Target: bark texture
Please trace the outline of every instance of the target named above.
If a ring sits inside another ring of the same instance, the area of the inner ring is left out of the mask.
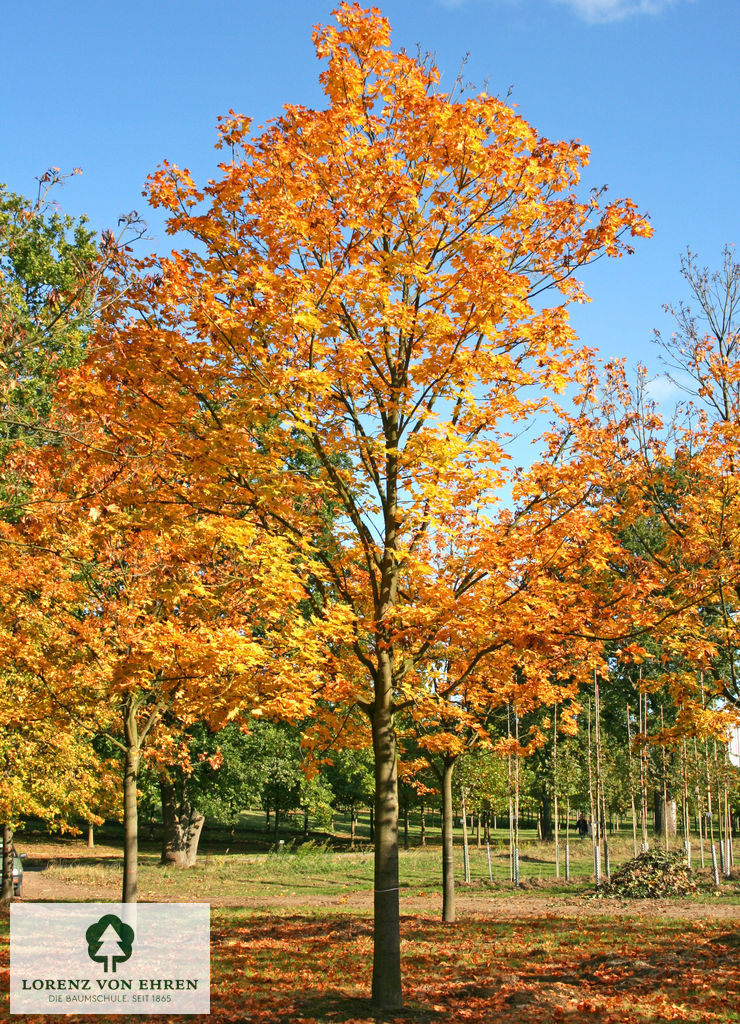
[[[13,860],[13,830],[9,825],[5,824],[2,829],[3,844],[2,863],[2,886],[0,890],[0,902],[5,903],[9,903],[13,895],[13,884],[12,880]]]
[[[163,831],[163,843],[161,857],[161,864],[168,864],[183,868],[193,867],[197,860],[198,845],[204,823],[204,816],[192,805],[187,792],[187,784],[184,778],[176,781],[168,777],[160,777],[159,784],[162,803]]]
[[[456,920],[453,837],[453,821],[452,778],[454,766],[454,760],[449,758],[444,759],[442,775],[442,848],[443,901],[442,918],[445,923],[452,923]]]
[[[389,700],[384,700],[382,692],[378,697],[372,715],[372,729],[375,760],[375,820],[374,877],[375,881],[374,902],[374,948],[372,990],[372,1001],[375,1006],[386,1010],[399,1009],[402,1005],[400,958],[400,938],[398,850],[397,742]]]
[[[138,827],[137,782],[140,754],[139,747],[127,744],[124,759],[123,800],[124,820],[123,880],[122,903],[135,903],[137,899],[138,851]]]

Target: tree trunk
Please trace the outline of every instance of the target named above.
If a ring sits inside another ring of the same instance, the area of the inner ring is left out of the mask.
[[[13,829],[6,823],[3,827],[2,881],[2,886],[0,890],[0,902],[5,903],[9,903],[13,895],[13,884],[12,880],[13,862]]]
[[[397,599],[399,570],[397,554],[398,538],[398,490],[399,468],[398,444],[399,436],[399,405],[389,409],[384,429],[387,448],[385,499],[383,503],[385,537],[375,615],[380,626],[374,677],[374,699],[370,710],[374,757],[375,793],[374,902],[374,934],[372,1002],[375,1007],[387,1011],[401,1010],[403,1003],[401,980],[399,890],[398,818],[399,814],[397,769],[398,745],[393,716],[393,706],[395,685],[393,646],[383,624],[387,614],[393,610]]]
[[[88,825],[88,832],[87,845],[88,849],[95,849],[94,832],[94,825],[89,822]]]
[[[552,812],[552,802],[549,794],[542,794],[540,802],[540,811],[539,818],[541,833],[541,839],[546,842],[550,842],[554,837],[554,832]]]
[[[369,818],[369,838],[371,843],[374,843],[375,839],[375,828],[374,824],[375,820],[374,813],[374,806],[371,805],[370,809]]]
[[[422,803],[420,811],[420,830],[421,828],[420,844],[422,847],[426,846],[426,829],[425,808]]]
[[[400,938],[398,848],[397,741],[391,709],[391,689],[390,678],[378,686],[371,719],[375,765],[374,866],[374,946],[372,988],[372,1004],[388,1011],[402,1008],[400,953]],[[386,666],[389,675],[391,666]]]
[[[667,830],[668,837],[675,839],[677,834],[677,810],[676,801],[669,796],[666,804],[663,792],[659,790],[654,790],[654,831],[656,835],[661,836],[665,835]],[[664,810],[667,806],[667,823],[664,819]]]
[[[179,799],[176,784],[170,778],[160,777],[159,784],[162,802],[163,830],[163,843],[160,863],[185,868],[194,867],[197,857],[198,845],[204,822],[204,816],[193,807],[187,797],[186,781],[182,779]]]
[[[452,778],[455,760],[445,759],[442,774],[442,849],[443,899],[442,918],[444,922],[452,924],[455,920],[455,883],[454,874]]]
[[[123,797],[124,825],[123,875],[122,903],[135,903],[137,899],[138,841],[137,778],[138,774],[140,751],[137,745],[129,742],[127,737],[124,764]]]
[[[146,709],[140,696],[133,691],[126,699],[122,709],[124,746],[123,787],[123,822],[124,826],[122,903],[137,903],[138,854],[138,809],[137,780],[141,754],[148,735],[160,717],[162,705],[157,702]],[[137,716],[139,712],[143,712],[144,719],[141,727]]]
[[[461,797],[462,809],[463,839],[463,850],[464,872],[464,878],[465,884],[470,884],[469,850],[468,833],[468,820],[466,810],[466,792],[463,786]],[[471,830],[472,828],[472,815],[471,817]]]

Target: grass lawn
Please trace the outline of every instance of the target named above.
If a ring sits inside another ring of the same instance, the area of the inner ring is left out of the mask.
[[[346,843],[331,847],[321,840],[301,843],[296,837],[278,854],[267,845],[258,831],[252,837],[232,843],[212,840],[204,844],[196,866],[188,871],[159,865],[160,844],[143,840],[140,845],[139,894],[141,899],[194,900],[228,903],[251,899],[268,908],[274,896],[305,896],[308,905],[318,897],[347,893],[372,892],[373,864],[372,847],[360,844],[353,852]],[[17,836],[18,848],[27,854],[29,865],[44,862],[44,879],[76,885],[94,895],[81,894],[78,898],[118,899],[122,866],[118,837],[97,843],[90,851],[82,839],[24,838],[22,833]],[[571,883],[565,881],[563,843],[560,854],[560,878],[556,878],[553,843],[539,843],[533,838],[523,844],[520,859],[521,890],[555,894],[576,894],[593,887],[592,841],[575,839],[570,844]],[[517,895],[511,883],[508,846],[500,835],[490,847],[490,867],[486,848],[470,844],[471,886],[460,886],[463,892],[495,892],[498,897]],[[409,892],[441,893],[441,848],[431,838],[427,847],[413,847],[400,853],[400,886]],[[610,843],[612,871],[634,855],[631,838],[613,837]],[[703,871],[695,848],[692,862],[707,900],[714,895],[708,850]],[[740,885],[723,880],[722,900],[740,900]],[[459,836],[455,836],[456,878],[463,879],[463,856]]]
[[[702,895],[690,901],[624,905],[587,899],[590,845],[573,843],[573,864],[578,880],[569,887],[554,882],[551,847],[532,843],[522,865],[526,888],[516,892],[508,881],[508,855],[502,848],[493,853],[494,884],[489,883],[486,851],[472,848],[472,886],[459,885],[460,922],[451,926],[440,923],[440,848],[415,849],[401,855],[402,948],[406,1009],[392,1021],[551,1022],[587,1019],[599,1022],[636,1021],[740,1022],[740,911],[737,879],[724,883],[718,896],[705,875]],[[336,852],[315,846],[278,854],[207,852],[190,872],[158,867],[155,847],[143,846],[139,891],[145,900],[208,901],[212,903],[212,1011],[208,1022],[375,1022],[367,1000],[372,960],[372,852]],[[28,853],[26,899],[118,899],[120,849],[110,841],[89,852],[81,840],[45,840],[18,837],[18,846]],[[8,919],[0,932],[4,980],[0,1019],[8,1019]],[[196,1018],[116,1017],[120,1021],[176,1021]],[[65,1015],[66,1022],[95,1021],[103,1017]],[[622,853],[615,843],[618,863],[631,853],[631,841]],[[46,1017],[18,1018],[41,1023]]]

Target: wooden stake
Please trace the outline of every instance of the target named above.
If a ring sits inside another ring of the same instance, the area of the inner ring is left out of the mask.
[[[661,743],[662,758],[663,792],[663,818],[664,846],[667,853],[669,847],[668,832],[668,800],[667,779],[666,762],[665,741]],[[664,716],[663,707],[661,704],[661,735],[664,731]]]
[[[682,740],[681,755],[682,793],[682,814],[684,845],[688,869],[691,869],[691,849],[690,826],[687,771],[686,740],[684,736]]]
[[[700,860],[701,868],[705,869],[705,863],[704,840],[705,830],[703,816],[703,803],[701,795],[699,755],[696,737],[693,737],[694,753],[695,789],[697,805],[697,811],[699,831],[700,851]]]
[[[466,884],[470,884],[469,846],[468,845],[468,833],[466,809],[466,792],[465,787],[462,787],[461,794],[461,806],[463,826],[463,850],[464,872],[464,879]]]
[[[642,834],[641,853],[647,853],[649,849],[647,817],[647,778],[648,774],[647,767],[647,695],[642,693],[641,686],[642,675],[640,670],[640,688],[639,692],[640,726],[641,743],[640,750],[640,774],[641,796],[641,816]]]
[[[595,816],[594,809],[594,802],[592,756],[591,751],[592,747],[591,740],[591,703],[589,698],[588,711],[588,757],[589,779],[589,793],[592,840],[595,880],[597,888],[601,886],[601,869],[600,854],[601,854],[598,830],[598,812]]]
[[[715,772],[715,779],[717,798],[716,802],[718,819],[718,837],[720,849],[720,858],[722,874],[727,878],[730,874],[730,869],[727,860],[726,827],[726,793],[725,796],[725,806],[723,806],[721,781],[718,761],[716,737],[713,741],[713,748]]]
[[[637,857],[637,827],[636,810],[634,790],[634,782],[632,748],[630,717],[630,707],[628,702],[626,715],[627,723],[628,745],[629,769],[629,777],[631,804],[633,833],[633,845],[634,857]]]
[[[604,862],[607,880],[610,876],[610,872],[607,827],[607,818],[604,787],[604,779],[602,769],[600,715],[600,699],[598,679],[594,669],[595,715],[596,776],[597,826],[598,833],[597,838],[597,844],[600,850],[602,840],[604,847]]]
[[[705,777],[707,800],[708,835],[710,842],[710,846],[712,865],[715,887],[719,888],[719,877],[714,836],[714,826],[712,792],[712,788],[710,772],[710,767],[708,739],[705,739]],[[703,672],[700,676],[702,699],[702,707],[704,708]]]
[[[513,783],[512,760],[510,751],[507,756],[508,768],[508,795],[509,829],[509,849],[510,871],[510,881],[514,883],[514,842],[513,819]],[[510,742],[511,736],[511,723],[510,719],[511,711],[510,703],[507,707],[507,737]]]
[[[560,879],[560,860],[559,837],[558,800],[558,782],[557,769],[558,765],[557,754],[557,703],[554,707],[553,761],[553,788],[554,822],[555,860],[555,875],[556,879]]]
[[[568,790],[566,793],[566,814],[565,818],[566,826],[565,863],[565,878],[566,882],[570,882],[570,846],[569,842],[570,828],[570,815],[569,792]]]
[[[734,865],[734,857],[732,829],[732,812],[731,803],[729,797],[729,775],[730,765],[729,742],[725,746],[724,784],[725,790],[726,835],[727,839],[727,853],[728,873]]]
[[[515,737],[517,745],[514,768],[514,781],[515,785],[514,802],[514,883],[517,888],[519,884],[519,827],[520,795],[519,758],[519,717],[516,711],[514,712],[515,732]]]

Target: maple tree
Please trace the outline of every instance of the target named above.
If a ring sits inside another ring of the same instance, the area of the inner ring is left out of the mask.
[[[0,582],[4,596],[0,622],[0,655],[4,680],[0,698],[0,814],[8,832],[7,849],[15,826],[32,816],[40,819],[55,827],[74,829],[70,822],[82,817],[95,824],[103,820],[100,811],[110,809],[110,800],[101,794],[101,787],[111,787],[112,767],[109,758],[99,753],[91,742],[91,734],[80,730],[77,717],[67,705],[54,700],[41,665],[44,648],[62,674],[70,665],[52,622],[51,608],[64,603],[70,594],[66,581],[58,575],[46,552],[40,555],[19,540],[18,528],[6,523],[0,527],[3,557],[0,561]],[[96,708],[95,717],[101,728],[105,726],[105,708]],[[87,695],[82,687],[76,703],[83,706]],[[79,683],[79,675],[69,681]]]
[[[666,556],[681,557],[693,570],[693,586],[700,597],[687,624],[683,622],[683,650],[706,674],[708,686],[724,701],[740,709],[740,684],[737,661],[738,638],[736,622],[740,590],[740,549],[738,545],[740,514],[737,468],[740,422],[740,323],[740,268],[730,247],[725,248],[720,270],[701,269],[691,251],[682,259],[682,274],[691,291],[693,303],[670,307],[678,331],[669,339],[657,335],[675,383],[691,397],[685,423],[676,425],[667,445],[676,442],[667,485],[661,489],[659,461],[644,454],[644,461],[650,465],[655,503],[666,526]],[[661,453],[667,462],[668,453],[665,441]]]
[[[2,451],[4,521],[0,526],[6,599],[1,622],[6,665],[16,664],[24,684],[8,679],[8,731],[15,754],[5,757],[15,796],[31,811],[39,806],[24,790],[19,745],[31,766],[45,740],[30,736],[33,700],[44,704],[37,721],[56,732],[66,730],[68,750],[90,750],[89,735],[107,735],[123,759],[124,901],[136,899],[137,851],[137,776],[146,745],[160,760],[183,754],[173,737],[201,715],[218,727],[250,701],[245,680],[259,674],[260,712],[270,708],[269,677],[279,678],[281,662],[273,641],[280,632],[285,634],[283,649],[301,649],[306,679],[311,679],[310,655],[316,648],[301,623],[302,584],[287,576],[279,539],[258,544],[253,523],[242,522],[217,533],[205,518],[152,523],[135,513],[132,491],[151,488],[152,476],[141,467],[118,480],[109,478],[100,428],[81,419],[55,382],[84,357],[92,312],[117,299],[116,287],[97,288],[104,273],[128,251],[110,236],[99,253],[84,225],[77,225],[73,249],[65,238],[74,222],[54,216],[46,225],[44,195],[28,210],[21,197],[12,197],[13,231],[6,231],[8,266],[5,312],[7,373],[4,394],[8,443]],[[75,793],[78,814],[86,809],[81,761],[77,787],[71,785],[58,756],[59,787]],[[279,599],[260,584],[265,564],[291,610],[283,617]],[[203,640],[208,614],[219,638]],[[17,729],[18,705],[23,705],[24,729]],[[42,816],[59,815],[58,800]],[[21,296],[29,305],[11,316]],[[271,665],[263,673],[256,651]],[[105,490],[106,502],[96,503],[95,495]],[[260,590],[259,612],[251,598]],[[92,809],[86,816],[92,822],[100,820]],[[281,702],[282,711],[300,707]],[[49,755],[57,745],[45,743]],[[209,688],[220,687],[218,699]]]
[[[443,920],[455,921],[454,901],[452,779],[457,760],[474,748],[496,747],[503,756],[527,759],[545,743],[545,737],[532,712],[563,706],[559,728],[566,736],[575,731],[582,691],[593,685],[594,672],[608,672],[609,638],[630,637],[645,619],[644,598],[656,581],[635,570],[618,534],[626,521],[620,504],[602,499],[602,481],[620,469],[609,444],[600,438],[597,457],[569,450],[568,435],[584,431],[583,417],[575,421],[564,415],[564,421],[547,436],[545,456],[526,473],[517,472],[513,488],[514,508],[490,513],[485,524],[477,524],[475,547],[463,553],[457,566],[451,558],[445,566],[461,579],[472,565],[478,575],[476,584],[458,604],[457,619],[442,624],[444,641],[435,646],[437,664],[428,668],[412,706],[407,711],[415,739],[437,776],[442,799],[443,831]],[[528,732],[516,737],[501,728],[503,710],[505,722],[511,713],[529,718]],[[593,435],[586,420],[586,435]]]
[[[602,404],[603,419],[623,450],[621,473],[604,486],[620,505],[625,523],[622,539],[643,577],[653,576],[648,616],[642,623],[644,637],[647,623],[658,648],[649,652],[650,643],[641,639],[643,657],[658,657],[680,712],[678,726],[686,734],[725,733],[731,707],[738,708],[736,612],[740,585],[738,535],[740,506],[736,472],[740,418],[738,399],[737,321],[739,268],[728,248],[719,272],[700,268],[691,252],[682,261],[683,274],[695,302],[667,308],[674,314],[677,330],[669,339],[658,335],[672,382],[689,397],[678,405],[672,418],[665,416],[651,397],[646,369],[639,368],[636,388],[628,387],[622,368],[611,367],[610,398]]]
[[[586,359],[575,347],[566,306],[585,297],[575,275],[594,259],[626,250],[625,235],[649,236],[650,227],[628,199],[601,205],[599,192],[581,201],[574,192],[589,152],[580,142],[548,142],[507,104],[486,94],[457,97],[440,92],[437,68],[390,49],[390,26],[377,11],[342,2],[335,12],[337,25],[317,28],[314,36],[327,105],[322,111],[295,107],[254,135],[248,118],[233,114],[222,121],[218,146],[227,154],[218,179],[199,189],[186,171],[167,164],[150,181],[150,202],[169,211],[169,231],[193,236],[194,248],[127,267],[126,301],[113,302],[73,392],[79,415],[98,424],[103,436],[125,439],[125,451],[107,449],[109,467],[146,454],[156,468],[156,486],[137,500],[199,511],[225,524],[253,515],[265,537],[281,538],[311,577],[306,599],[316,621],[337,617],[324,634],[332,655],[320,693],[327,718],[351,705],[363,708],[370,722],[375,762],[375,944],[372,995],[377,1006],[401,1006],[395,715],[426,694],[425,673],[457,633],[468,631],[469,664],[446,694],[449,702],[498,644],[485,641],[483,619],[467,625],[491,576],[468,560],[485,549],[479,538],[507,471],[506,428],[545,407],[572,379],[584,384]],[[316,699],[298,676],[286,682],[284,701]],[[316,543],[326,532],[326,504],[338,509],[329,544]],[[312,454],[313,466],[295,457],[302,449]],[[549,287],[556,297],[550,307],[540,297]]]
[[[182,755],[178,738],[191,723],[204,719],[217,728],[246,707],[265,713],[285,687],[284,675],[300,669],[311,680],[311,659],[319,640],[299,609],[304,590],[296,578],[280,573],[280,542],[256,538],[248,522],[236,523],[228,530],[205,520],[153,525],[128,502],[126,506],[72,500],[82,482],[91,487],[90,476],[74,477],[68,451],[50,448],[38,455],[34,480],[34,510],[3,532],[5,542],[16,541],[24,567],[9,585],[16,622],[4,618],[8,651],[25,675],[46,693],[49,706],[61,708],[82,730],[106,737],[121,753],[123,764],[124,861],[123,902],[137,899],[137,777],[145,748],[163,765]],[[277,595],[263,586],[261,573],[266,562],[280,585]],[[299,700],[288,706],[280,696],[282,714],[302,713]],[[123,502],[126,489],[122,483],[114,493]],[[140,474],[126,486],[143,486]],[[285,650],[293,662],[286,668]]]
[[[19,469],[16,457],[18,448],[35,448],[49,441],[49,416],[57,371],[80,361],[98,299],[100,282],[122,237],[105,234],[98,245],[84,218],[75,219],[60,212],[53,196],[66,177],[53,167],[39,177],[36,197],[29,199],[0,185],[0,520],[11,523],[21,515],[24,500],[28,498],[29,482]],[[75,810],[83,810],[96,784],[95,773],[107,779],[107,772],[85,737],[78,736],[68,716],[53,708],[28,677],[16,670],[10,649],[3,644],[3,696],[0,714],[0,741],[3,749],[2,816],[6,832],[4,876],[9,879],[12,825],[30,814],[64,824]],[[20,560],[11,543],[0,544],[0,575],[4,582],[5,610],[13,624],[13,596]],[[54,771],[39,772],[40,763],[54,764]],[[90,821],[99,820],[94,810],[90,810]],[[124,218],[127,228],[134,219]],[[74,789],[76,803],[69,800]]]
[[[610,445],[615,458],[604,460],[599,489],[601,506],[614,509],[614,534],[625,548],[613,579],[621,588],[627,571],[644,600],[628,631],[610,647],[612,661],[625,666],[621,704],[637,712],[634,752],[639,759],[643,848],[647,843],[647,793],[653,788],[656,822],[666,845],[676,828],[674,797],[682,794],[681,803],[687,815],[689,776],[694,773],[696,808],[712,801],[708,749],[717,742],[726,745],[738,712],[737,661],[737,604],[739,591],[737,458],[738,454],[737,353],[738,265],[727,248],[719,271],[702,270],[690,251],[682,261],[682,272],[693,300],[670,308],[678,329],[669,339],[658,335],[670,379],[688,398],[678,404],[672,418],[664,414],[651,396],[647,370],[640,366],[636,386],[629,387],[623,366],[609,366],[606,389],[596,404],[590,431],[578,430],[571,456],[582,458],[589,449],[594,457]],[[699,779],[702,752],[705,781]]]
[[[7,902],[13,896],[12,875],[12,851],[17,827],[31,818],[43,821],[49,830],[78,831],[74,823],[82,816],[90,823],[100,824],[111,808],[109,795],[114,784],[113,765],[97,755],[87,737],[79,734],[73,723],[59,715],[58,710],[39,721],[34,717],[38,709],[32,709],[30,701],[23,701],[29,690],[7,682],[12,695],[0,712],[0,812],[2,823],[2,886],[0,901]],[[101,799],[100,786],[108,790]]]

